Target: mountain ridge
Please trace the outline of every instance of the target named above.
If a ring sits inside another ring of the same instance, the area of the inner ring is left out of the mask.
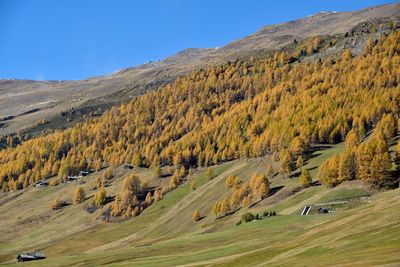
[[[38,120],[43,119],[50,121],[60,113],[72,109],[87,108],[101,112],[109,107],[127,100],[133,97],[155,89],[172,81],[177,77],[197,68],[203,68],[213,64],[217,64],[234,59],[257,50],[271,50],[280,48],[292,43],[294,39],[299,40],[312,36],[329,35],[336,33],[343,33],[360,23],[368,20],[391,17],[400,15],[400,3],[391,4],[373,7],[351,12],[323,13],[318,13],[312,16],[298,19],[287,22],[263,27],[254,33],[230,43],[220,48],[189,48],[181,51],[161,61],[152,62],[119,70],[107,75],[91,77],[83,80],[69,81],[40,81],[5,79],[0,79],[0,117],[3,117],[3,124],[0,128],[0,134],[8,134],[26,129],[36,125]]]

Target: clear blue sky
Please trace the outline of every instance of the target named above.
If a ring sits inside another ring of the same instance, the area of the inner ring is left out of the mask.
[[[307,0],[303,1],[295,0],[268,1],[264,0],[189,0],[135,0],[128,1],[118,0],[25,0],[0,0],[0,78],[18,78],[59,80],[81,79],[96,75],[106,74],[122,68],[137,65],[149,60],[161,59],[190,47],[220,47],[234,40],[250,34],[263,26],[292,20],[322,11],[350,11],[370,6],[388,3],[396,1],[362,0]]]

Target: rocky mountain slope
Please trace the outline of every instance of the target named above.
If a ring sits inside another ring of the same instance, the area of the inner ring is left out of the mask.
[[[293,43],[294,39],[299,40],[312,36],[336,34],[348,32],[359,23],[384,18],[400,16],[400,4],[391,4],[364,9],[353,12],[322,12],[315,15],[281,24],[264,27],[258,31],[244,38],[233,42],[219,49],[187,49],[160,62],[152,62],[135,67],[125,69],[109,75],[89,78],[85,80],[73,81],[39,81],[4,79],[0,81],[0,134],[10,134],[36,125],[41,118],[51,122],[62,112],[70,110],[71,108],[84,110],[80,115],[71,118],[72,122],[81,119],[82,114],[95,111],[101,112],[111,106],[172,81],[178,76],[186,73],[191,70],[212,64],[216,64],[240,57],[258,50],[266,50],[275,49]],[[50,128],[61,126],[54,123]]]

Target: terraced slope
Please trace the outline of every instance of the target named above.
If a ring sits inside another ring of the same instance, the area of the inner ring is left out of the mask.
[[[245,181],[254,173],[262,172],[270,160],[268,157],[244,161],[238,160],[215,166],[216,177],[210,181],[203,169],[196,171],[187,182],[169,193],[160,201],[147,209],[138,217],[119,223],[105,223],[99,217],[99,210],[91,214],[84,210],[88,200],[77,206],[69,206],[57,211],[49,211],[48,202],[61,192],[68,201],[77,184],[72,183],[41,189],[29,188],[22,192],[14,192],[0,198],[1,230],[0,261],[8,265],[16,264],[13,257],[22,251],[42,250],[50,257],[44,261],[26,264],[30,266],[67,266],[74,265],[97,266],[105,264],[124,266],[170,266],[185,265],[190,266],[207,265],[246,266],[253,264],[292,266],[297,264],[319,266],[325,265],[334,261],[339,265],[351,264],[362,266],[400,262],[396,252],[400,244],[400,229],[398,225],[400,214],[397,208],[400,203],[399,190],[377,193],[368,198],[359,198],[371,193],[370,189],[359,182],[347,182],[334,189],[316,186],[305,189],[299,188],[298,178],[283,179],[278,175],[272,181],[271,188],[281,188],[248,211],[261,214],[265,209],[278,211],[278,216],[236,226],[235,224],[246,210],[242,210],[217,220],[210,212],[213,202],[230,192],[222,185],[228,174],[235,174]],[[334,213],[322,215],[298,216],[305,205],[350,198],[355,200],[336,208]],[[341,151],[344,146],[340,144],[317,152],[305,165],[314,177],[317,166],[325,159]],[[119,189],[122,178],[131,171],[120,167],[107,191],[111,196]],[[86,178],[84,186],[90,199],[95,175]],[[198,208],[204,218],[198,222],[191,221],[191,212]],[[145,169],[134,170],[143,179],[151,177],[151,172]],[[191,193],[189,186],[191,179],[196,179],[199,187]],[[150,179],[153,184],[159,183],[158,179]],[[380,253],[381,257],[374,257],[373,253]]]

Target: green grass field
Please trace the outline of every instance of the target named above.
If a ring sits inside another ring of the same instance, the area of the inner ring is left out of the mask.
[[[211,213],[212,203],[230,193],[224,186],[224,179],[232,173],[244,181],[253,174],[265,172],[270,157],[247,160],[237,160],[213,167],[216,177],[210,181],[205,168],[196,170],[187,182],[165,195],[163,199],[146,209],[140,216],[125,221],[110,223],[99,220],[100,210],[90,214],[84,208],[88,200],[78,206],[69,206],[57,211],[50,211],[49,202],[60,193],[67,202],[77,184],[67,184],[41,189],[30,188],[24,192],[15,192],[0,195],[0,264],[11,266],[16,264],[15,258],[20,252],[41,250],[49,257],[45,260],[28,263],[17,263],[18,266],[177,266],[181,265],[190,266],[252,266],[256,265],[279,266],[368,266],[400,263],[399,249],[400,245],[400,204],[399,189],[372,194],[368,187],[357,181],[346,182],[333,189],[317,186],[301,190],[297,176],[287,179],[277,176],[271,181],[271,188],[281,188],[276,193],[249,209],[242,209],[233,214],[217,220]],[[334,213],[298,216],[305,205],[335,201],[352,198],[351,204],[338,206]],[[343,150],[342,144],[315,151],[304,167],[309,170],[314,179],[318,167],[325,159]],[[266,210],[276,210],[278,216],[235,226],[244,212],[261,213]],[[120,168],[107,191],[111,196],[118,191],[124,176],[129,172]],[[146,169],[135,170],[142,179],[147,179],[152,183],[160,182]],[[93,195],[94,177],[87,177],[84,186],[89,198]],[[198,208],[203,218],[197,222],[192,222],[191,213]],[[197,189],[191,193],[190,181],[196,179]]]

